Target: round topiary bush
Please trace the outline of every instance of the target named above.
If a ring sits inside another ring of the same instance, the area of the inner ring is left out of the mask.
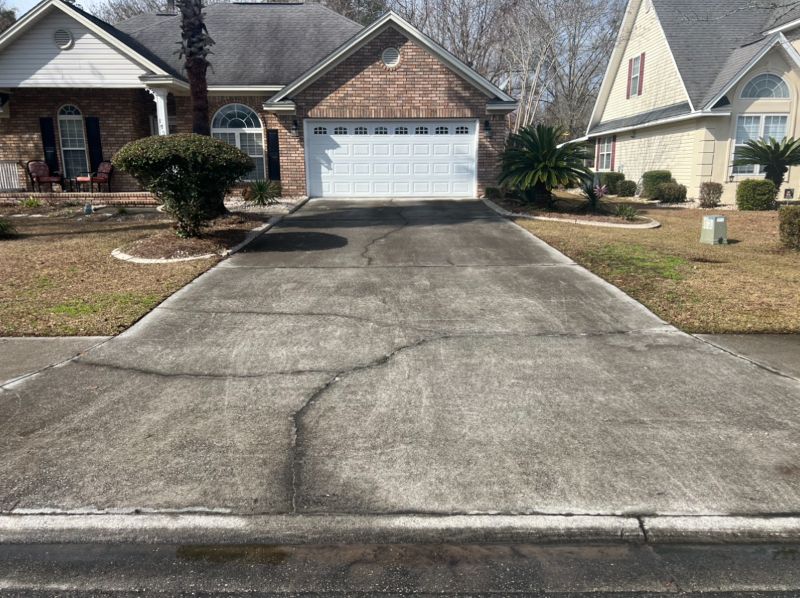
[[[775,185],[772,181],[765,179],[747,179],[740,182],[737,189],[736,198],[737,207],[741,210],[746,211],[755,211],[774,210],[777,206],[776,200],[777,194],[777,189]]]
[[[642,188],[641,197],[646,198],[655,198],[657,190],[659,185],[672,182],[672,175],[670,171],[666,170],[655,170],[646,172],[642,176]]]
[[[800,250],[800,206],[785,206],[780,208],[779,214],[780,226],[780,237],[782,244],[786,247],[791,249]]]
[[[253,162],[244,152],[224,142],[207,136],[191,134],[146,137],[126,144],[113,158],[114,165],[134,177],[163,203],[167,211],[178,220],[178,234],[182,236],[198,236],[204,223],[224,212],[224,198],[229,188],[253,168]]]
[[[673,182],[669,182],[665,183],[661,183],[656,189],[655,194],[651,197],[662,203],[678,203],[685,202],[687,197],[687,190],[686,186]]]
[[[635,181],[624,180],[620,182],[618,186],[618,196],[623,197],[635,197],[637,190],[637,185]]]

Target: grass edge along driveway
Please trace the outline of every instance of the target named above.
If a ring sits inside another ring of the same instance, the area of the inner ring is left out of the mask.
[[[730,244],[726,246],[708,246],[699,243],[702,216],[711,213],[702,209],[645,209],[640,212],[661,222],[662,228],[650,230],[613,229],[518,219],[517,223],[588,269],[621,289],[665,320],[689,333],[800,333],[800,253],[782,248],[778,241],[778,212],[750,212],[726,211]]]

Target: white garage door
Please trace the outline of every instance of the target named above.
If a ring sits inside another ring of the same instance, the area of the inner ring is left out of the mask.
[[[477,122],[473,120],[354,121],[314,120],[305,120],[306,161],[309,196],[317,197],[475,197],[477,172]]]

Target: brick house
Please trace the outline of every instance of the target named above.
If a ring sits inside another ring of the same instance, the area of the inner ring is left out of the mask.
[[[216,4],[206,8],[206,22],[214,43],[209,77],[212,135],[240,147],[254,159],[254,170],[247,178],[281,180],[286,194],[332,197],[416,196],[475,197],[496,180],[498,155],[506,136],[506,117],[517,105],[512,98],[392,12],[365,28],[318,4],[257,4]],[[189,88],[177,54],[181,18],[173,13],[141,15],[113,26],[62,0],[43,0],[0,37],[0,192],[31,188],[23,165],[29,160],[45,160],[69,179],[109,159],[124,143],[143,136],[191,131]],[[136,182],[121,173],[114,178],[114,191],[136,191]]]

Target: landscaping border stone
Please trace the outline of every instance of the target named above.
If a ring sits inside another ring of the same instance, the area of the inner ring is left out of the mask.
[[[609,228],[636,229],[645,230],[659,228],[661,223],[653,219],[649,219],[650,222],[638,224],[632,224],[590,221],[575,219],[546,217],[542,216],[534,216],[527,214],[512,212],[505,209],[499,206],[492,201],[486,198],[482,198],[482,201],[491,209],[502,216],[509,218],[517,218],[542,221],[558,222],[572,224]]]

